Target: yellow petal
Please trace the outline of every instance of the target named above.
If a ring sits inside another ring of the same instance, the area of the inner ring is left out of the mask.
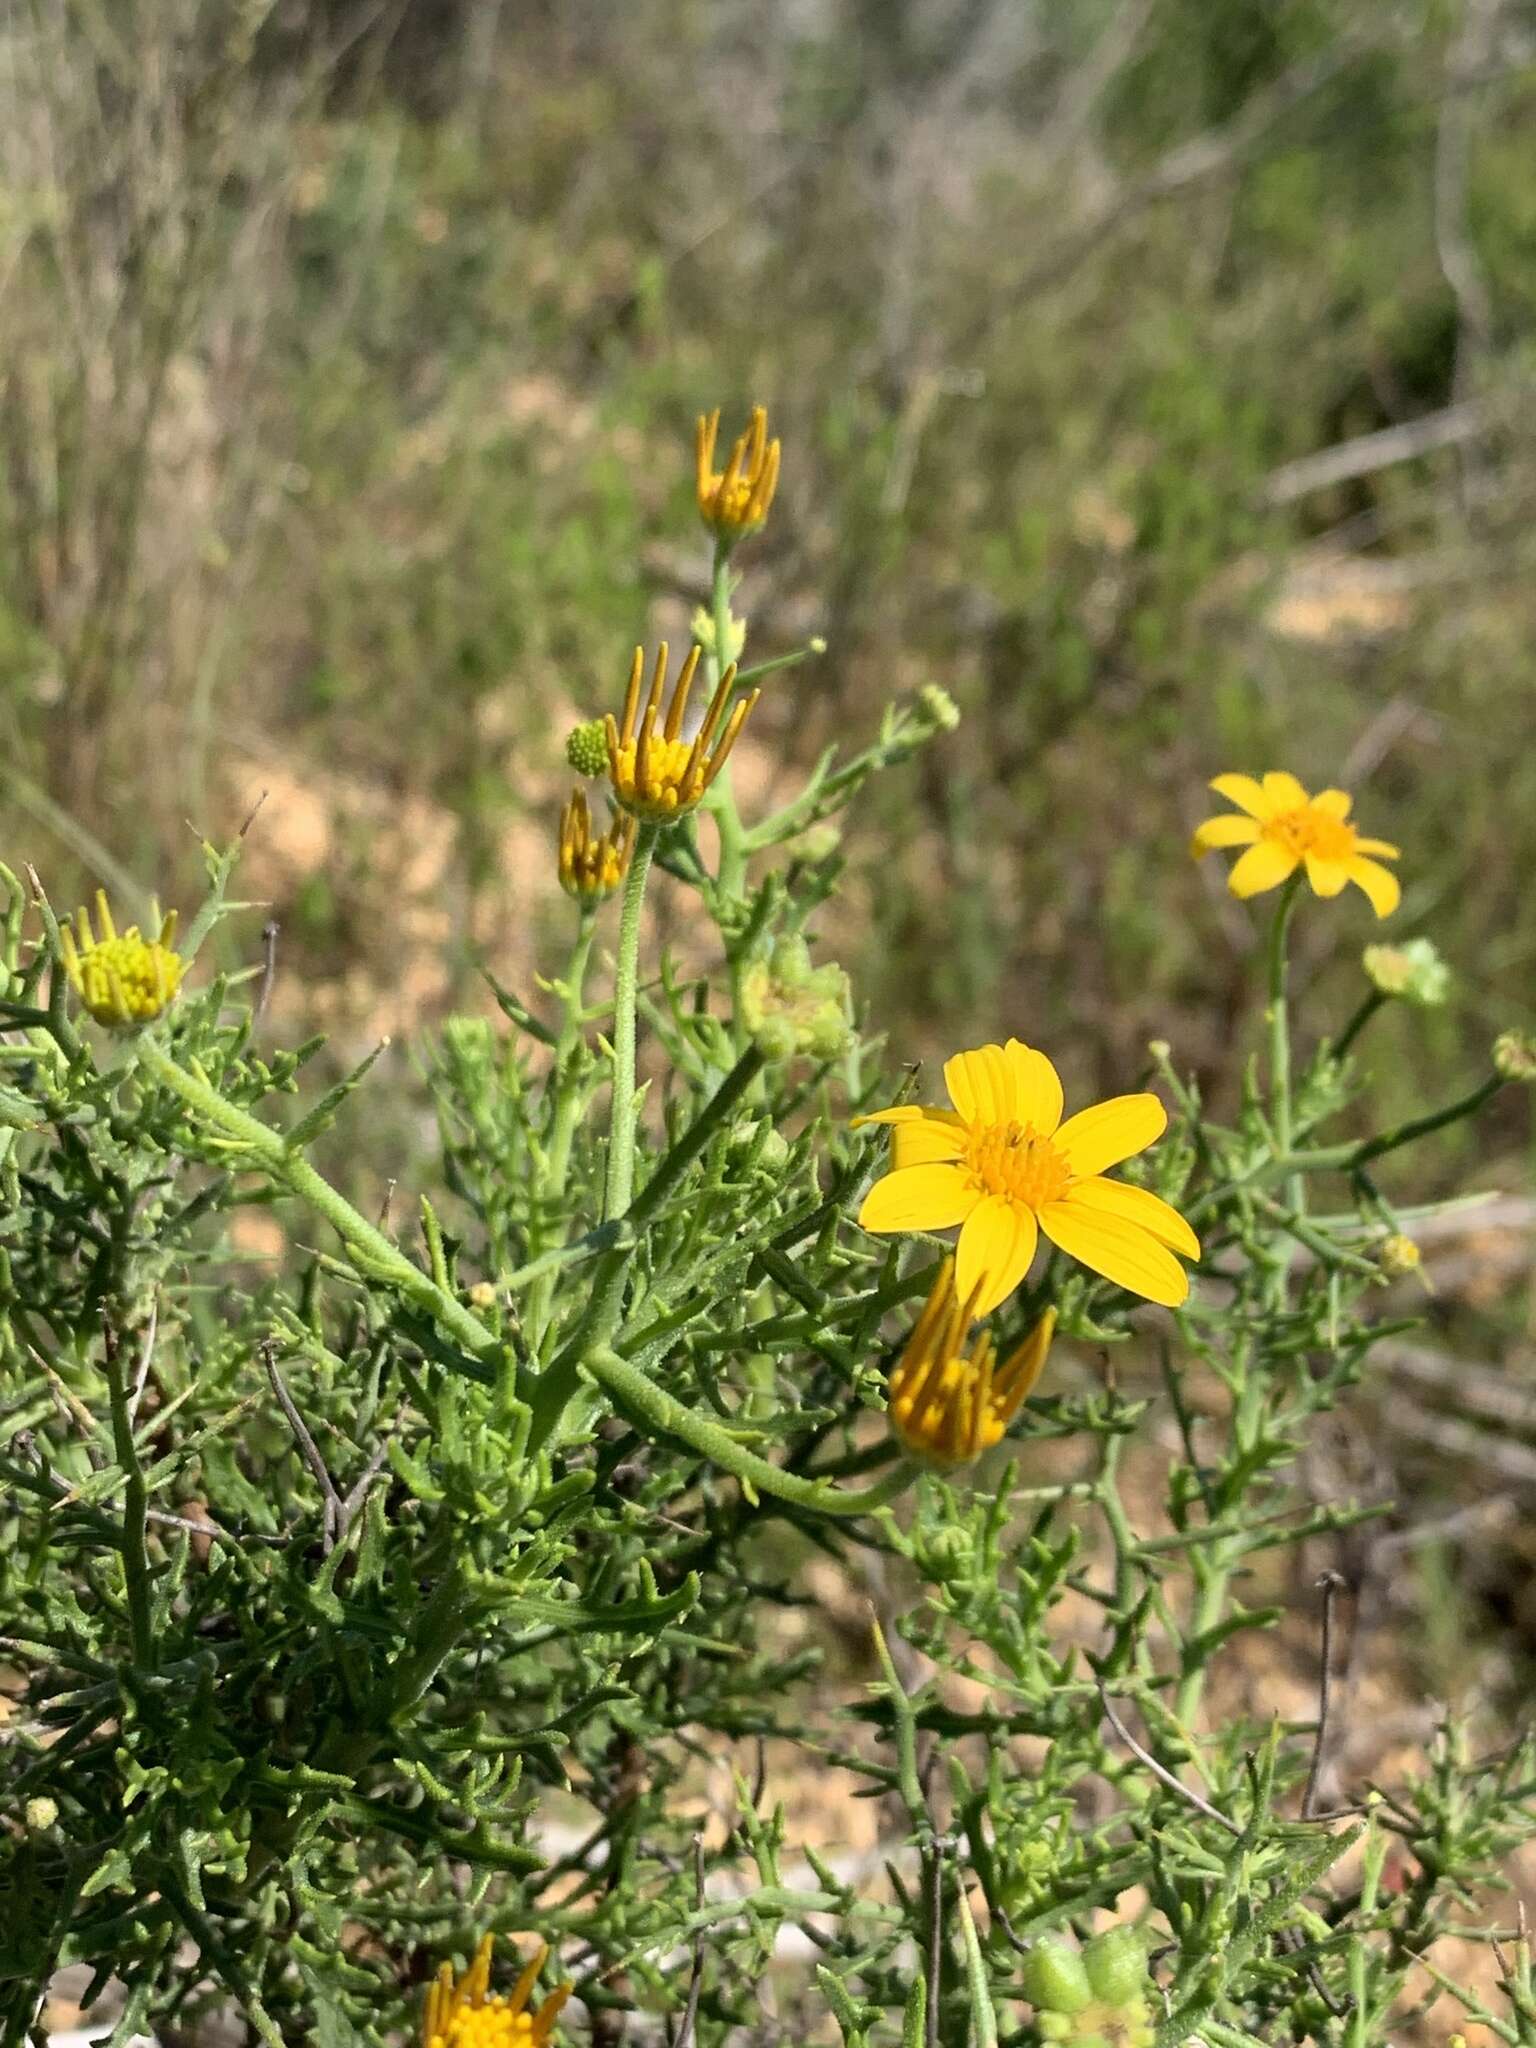
[[[1390,871],[1374,860],[1356,857],[1347,863],[1348,879],[1359,885],[1369,899],[1378,918],[1386,918],[1398,907],[1401,892],[1398,880]]]
[[[898,1170],[913,1166],[953,1161],[960,1157],[964,1144],[964,1126],[958,1120],[941,1114],[904,1121],[893,1129],[890,1158],[893,1168]]]
[[[1170,1248],[1193,1260],[1200,1257],[1200,1242],[1186,1220],[1166,1202],[1148,1190],[1131,1184],[1092,1176],[1074,1183],[1066,1200],[1121,1219],[1139,1227]]]
[[[1150,1146],[1164,1131],[1168,1120],[1161,1100],[1148,1092],[1115,1097],[1073,1115],[1056,1133],[1054,1143],[1076,1179],[1096,1175]]]
[[[1201,824],[1193,834],[1190,845],[1191,854],[1198,859],[1210,850],[1250,844],[1257,839],[1260,827],[1256,819],[1238,814],[1224,814],[1212,818]]]
[[[1257,780],[1245,774],[1231,773],[1214,777],[1208,786],[1243,811],[1262,822],[1270,817],[1273,808]]]
[[[1015,1116],[1015,1094],[1012,1071],[1002,1047],[993,1044],[952,1056],[945,1064],[944,1072],[946,1084],[955,1109],[967,1122],[986,1125],[1010,1122]]]
[[[1312,800],[1313,808],[1342,822],[1348,817],[1352,804],[1352,797],[1348,792],[1335,788],[1327,788],[1318,793]]]
[[[1360,838],[1355,841],[1355,852],[1386,858],[1395,859],[1400,857],[1400,848],[1393,844],[1379,839]]]
[[[1245,898],[1276,887],[1288,878],[1298,864],[1298,856],[1272,841],[1262,841],[1247,850],[1235,864],[1228,878],[1228,887],[1234,894]]]
[[[925,1117],[929,1113],[922,1105],[904,1105],[859,1115],[851,1119],[850,1128],[858,1129],[868,1125],[896,1125],[917,1121]]]
[[[868,1191],[857,1219],[861,1227],[872,1232],[924,1231],[939,1230],[963,1222],[979,1198],[964,1173],[945,1163],[905,1166],[886,1175]]]
[[[1327,859],[1309,853],[1305,858],[1306,871],[1310,885],[1319,897],[1333,897],[1340,893],[1349,879],[1349,871],[1345,862]]]
[[[1047,1206],[1041,1213],[1040,1224],[1050,1240],[1071,1257],[1120,1286],[1147,1299],[1172,1307],[1182,1303],[1188,1294],[1188,1276],[1171,1251],[1135,1224],[1074,1199],[1075,1189],[1061,1201]]]
[[[1061,1122],[1063,1091],[1059,1076],[1051,1061],[1042,1053],[1011,1038],[1004,1050],[1013,1078],[1016,1117],[1020,1123],[1031,1126],[1042,1136],[1052,1136]]]
[[[1025,1276],[1036,1249],[1038,1230],[1034,1212],[999,1195],[980,1198],[962,1228],[957,1248],[956,1289],[961,1299],[969,1302],[972,1290],[980,1289],[972,1313],[978,1318],[987,1314],[1012,1293]]]
[[[1272,814],[1305,807],[1309,800],[1306,792],[1295,776],[1283,771],[1271,771],[1262,778],[1264,794],[1269,803]]]

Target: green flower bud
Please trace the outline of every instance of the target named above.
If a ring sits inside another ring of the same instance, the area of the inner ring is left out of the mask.
[[[836,825],[824,821],[810,827],[791,842],[790,850],[797,859],[810,864],[816,864],[831,858],[838,850],[842,842],[842,834]]]
[[[1124,2005],[1143,1994],[1147,1981],[1147,1960],[1145,1944],[1139,1931],[1132,1926],[1116,1926],[1095,1937],[1085,1947],[1082,1958],[1095,1996],[1113,2006]]]
[[[690,629],[693,640],[702,647],[706,654],[719,659],[715,622],[711,611],[701,605],[695,611],[690,622]],[[746,622],[729,614],[728,647],[722,665],[727,666],[739,660],[745,645],[747,631]]]
[[[1507,1081],[1536,1081],[1536,1039],[1523,1032],[1512,1030],[1500,1035],[1493,1048],[1493,1063],[1498,1074]]]
[[[1037,2015],[1036,2030],[1041,2037],[1048,2041],[1065,2042],[1071,2038],[1074,2028],[1074,2020],[1068,2014],[1041,2009]]]
[[[579,774],[591,778],[605,774],[609,766],[604,719],[594,718],[572,728],[565,741],[565,754],[568,765]]]
[[[1038,1940],[1022,1965],[1021,1980],[1024,1996],[1047,2013],[1066,2015],[1080,2013],[1092,2002],[1093,1992],[1081,1954],[1061,1937],[1047,1935]]]
[[[804,939],[780,939],[768,959],[755,962],[744,976],[742,994],[743,1018],[758,1050],[770,1061],[784,1061],[801,1054],[821,1060],[833,1059],[845,1051],[852,1037],[849,983],[844,970],[832,963],[813,969]]]
[[[1386,996],[1399,998],[1420,1007],[1433,1007],[1444,1003],[1450,993],[1451,971],[1430,940],[1419,938],[1396,944],[1379,944],[1368,946],[1361,957],[1364,970],[1376,989]]]
[[[1376,1255],[1383,1274],[1390,1278],[1402,1277],[1418,1271],[1422,1262],[1420,1249],[1412,1239],[1402,1233],[1394,1233],[1382,1239],[1376,1247]]]
[[[26,1800],[25,1815],[28,1828],[35,1832],[53,1828],[59,1817],[59,1809],[55,1800],[43,1794]]]
[[[962,716],[952,696],[938,684],[928,683],[920,690],[917,700],[919,715],[932,732],[951,732],[957,729]]]

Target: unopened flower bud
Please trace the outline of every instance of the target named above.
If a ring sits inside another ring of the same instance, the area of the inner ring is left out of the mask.
[[[1394,1233],[1382,1239],[1376,1248],[1377,1259],[1383,1273],[1390,1278],[1398,1278],[1418,1271],[1422,1262],[1420,1248],[1411,1238],[1401,1233]]]
[[[961,721],[961,713],[952,696],[938,684],[928,683],[918,693],[917,705],[920,717],[932,732],[953,732]]]
[[[1504,1080],[1529,1082],[1536,1081],[1536,1040],[1529,1034],[1516,1030],[1510,1030],[1500,1035],[1493,1048],[1492,1058],[1496,1071]]]
[[[1123,2006],[1143,1995],[1147,1980],[1147,1950],[1140,1931],[1130,1926],[1114,1926],[1092,1939],[1083,1950],[1083,1960],[1094,1994],[1110,2006]]]
[[[690,622],[690,630],[693,640],[710,656],[723,666],[739,661],[744,648],[747,635],[747,623],[733,614],[728,614],[727,647],[723,657],[719,651],[715,619],[708,608],[701,605],[695,609]]]
[[[496,1305],[497,1296],[494,1284],[486,1279],[473,1284],[469,1291],[469,1298],[471,1305],[480,1310],[488,1310]]]
[[[572,728],[565,741],[565,754],[568,765],[576,772],[591,779],[607,773],[608,757],[604,719],[594,718],[583,722]]]
[[[780,939],[768,959],[755,962],[743,979],[742,1002],[744,1020],[759,1052],[768,1060],[781,1061],[802,1055],[821,1060],[833,1059],[846,1050],[852,1035],[849,982],[846,973],[833,962],[814,969],[803,938]]]
[[[1364,950],[1362,962],[1366,975],[1380,993],[1423,1007],[1435,1007],[1445,1002],[1449,993],[1451,977],[1449,968],[1429,939],[1419,938],[1396,944],[1374,944]]]
[[[1092,2002],[1093,1992],[1081,1953],[1061,1937],[1046,1935],[1038,1940],[1024,1961],[1021,1972],[1021,1987],[1025,1996],[1043,2012],[1066,2016],[1080,2013]]]
[[[44,1794],[28,1799],[25,1806],[25,1817],[28,1828],[35,1832],[46,1831],[55,1825],[59,1817],[59,1809],[55,1800]]]
[[[832,857],[841,848],[842,834],[836,825],[827,820],[809,827],[791,842],[790,849],[797,859],[808,864],[818,864]]]

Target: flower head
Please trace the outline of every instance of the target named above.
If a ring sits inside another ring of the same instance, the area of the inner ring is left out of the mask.
[[[158,905],[152,905],[152,924],[158,927],[158,939],[144,939],[137,924],[118,934],[104,890],[96,891],[96,914],[101,936],[94,933],[88,909],[78,909],[72,927],[67,923],[61,928],[60,943],[65,971],[88,1012],[100,1023],[122,1029],[146,1023],[161,1014],[178,991],[185,965],[174,949],[178,915],[173,911],[161,920]]]
[[[1113,1098],[1062,1121],[1063,1089],[1054,1065],[1040,1052],[1012,1040],[953,1055],[943,1068],[953,1110],[900,1106],[854,1120],[894,1125],[892,1171],[872,1187],[859,1213],[860,1226],[874,1232],[933,1231],[959,1225],[956,1286],[975,1316],[989,1313],[1021,1282],[1035,1253],[1039,1231],[1069,1256],[1129,1291],[1169,1307],[1184,1301],[1189,1278],[1172,1253],[1198,1259],[1199,1242],[1182,1216],[1149,1190],[1104,1178],[1106,1170],[1153,1144],[1166,1127],[1166,1112],[1158,1098],[1146,1092]]]
[[[1389,1278],[1398,1278],[1418,1272],[1422,1265],[1421,1249],[1414,1240],[1402,1233],[1393,1233],[1380,1240],[1375,1249],[1382,1272]]]
[[[600,901],[618,887],[628,869],[636,832],[635,818],[624,814],[615,820],[603,834],[594,836],[586,794],[578,787],[562,809],[558,864],[561,886],[569,895],[586,904]]]
[[[763,524],[776,491],[780,462],[780,440],[768,441],[766,409],[755,406],[747,429],[737,438],[722,472],[714,471],[714,458],[720,418],[719,409],[698,417],[696,435],[696,498],[701,519],[727,545]]]
[[[609,714],[605,720],[609,774],[618,803],[639,818],[667,822],[694,810],[725,762],[760,693],[754,689],[725,714],[735,683],[736,667],[726,667],[694,736],[682,737],[688,700],[701,652],[695,645],[684,661],[670,699],[664,724],[659,729],[669,650],[664,641],[659,645],[643,713],[639,704],[644,668],[643,649],[635,649],[621,725]]]
[[[1244,898],[1278,887],[1302,866],[1316,895],[1332,898],[1351,881],[1364,891],[1379,919],[1390,915],[1400,900],[1400,884],[1380,860],[1397,858],[1400,850],[1388,842],[1362,837],[1348,818],[1353,799],[1343,790],[1328,788],[1311,797],[1292,774],[1270,771],[1259,780],[1244,774],[1225,774],[1214,778],[1209,786],[1239,807],[1239,814],[1222,814],[1203,823],[1193,835],[1191,850],[1197,859],[1214,848],[1246,847],[1228,878],[1231,891]]]
[[[998,1367],[992,1336],[984,1332],[970,1349],[975,1295],[962,1303],[954,1287],[955,1260],[947,1258],[890,1381],[889,1414],[894,1431],[909,1450],[946,1467],[971,1460],[1001,1440],[1009,1423],[1038,1380],[1047,1356],[1056,1321],[1055,1308],[1048,1309],[1019,1348]]]
[[[488,1996],[493,1937],[488,1934],[481,1941],[469,1970],[458,1980],[446,1961],[428,1992],[422,2028],[422,2048],[541,2048],[550,2038],[557,2015],[571,1993],[571,1984],[561,1984],[533,2011],[527,2010],[529,1998],[550,1950],[542,1942],[508,1996]]]
[[[1398,945],[1376,944],[1364,948],[1362,964],[1368,978],[1381,994],[1399,998],[1419,1007],[1434,1007],[1444,1003],[1450,991],[1451,972],[1431,940],[1417,937]]]

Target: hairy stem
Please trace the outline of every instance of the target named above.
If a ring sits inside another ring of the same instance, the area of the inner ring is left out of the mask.
[[[640,926],[645,887],[660,828],[647,821],[639,829],[622,900],[614,1000],[612,1093],[604,1213],[608,1221],[622,1216],[630,1206],[634,1178],[636,1020]]]

